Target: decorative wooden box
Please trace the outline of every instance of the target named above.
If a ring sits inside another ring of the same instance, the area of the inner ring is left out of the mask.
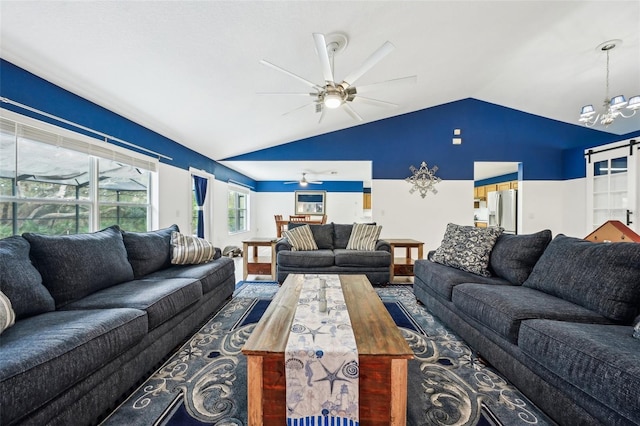
[[[611,220],[606,222],[591,233],[585,237],[585,239],[594,242],[640,242],[640,236],[621,222],[616,220]]]

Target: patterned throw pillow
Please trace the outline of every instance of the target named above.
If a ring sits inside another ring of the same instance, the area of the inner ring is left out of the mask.
[[[293,229],[289,230],[283,232],[284,236],[288,239],[292,246],[292,250],[297,251],[305,251],[318,250],[316,243],[309,225],[305,225],[297,227]]]
[[[171,234],[171,263],[183,265],[190,264],[200,264],[209,262],[213,260],[216,252],[215,247],[211,243],[204,239],[192,236],[185,235],[174,231]]]
[[[432,257],[434,262],[459,269],[486,277],[490,277],[491,273],[488,269],[491,252],[498,238],[503,233],[503,228],[498,227],[480,228],[469,226],[462,226],[450,223],[448,225],[440,247],[438,247]]]
[[[374,251],[381,232],[382,226],[359,223],[354,223],[352,230],[346,249],[349,250],[353,250]]]
[[[11,302],[5,294],[0,291],[0,334],[5,330],[13,325],[15,321],[15,314],[12,308]]]
[[[634,328],[633,337],[639,339],[640,339],[640,320],[635,326]]]

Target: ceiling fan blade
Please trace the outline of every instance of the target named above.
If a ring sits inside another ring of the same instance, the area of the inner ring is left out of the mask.
[[[262,95],[287,95],[306,96],[310,96],[314,97],[319,95],[316,93],[293,92],[258,92],[255,94]]]
[[[333,73],[328,52],[324,35],[319,33],[313,33],[313,36],[316,48],[317,53],[321,63],[322,71],[326,84],[335,85],[334,80]]]
[[[364,93],[382,88],[388,88],[402,85],[407,84],[417,84],[417,75],[413,75],[379,82],[357,87],[357,94]]]
[[[365,97],[358,95],[354,98],[354,101],[357,101],[363,103],[367,103],[373,105],[387,107],[397,107],[400,105],[393,103],[379,100]]]
[[[377,50],[368,58],[365,61],[359,68],[353,71],[345,78],[343,83],[345,83],[349,86],[352,86],[358,79],[387,55],[395,48],[393,44],[387,41]]]
[[[325,115],[325,113],[326,109],[322,107],[321,112],[318,123],[319,124],[321,123]]]
[[[359,121],[363,121],[363,118],[347,103],[343,103],[342,107],[345,109],[345,110],[354,120]]]
[[[307,181],[308,184],[323,184],[323,182],[321,181]]]
[[[265,60],[261,60],[260,63],[266,66],[279,71],[294,78],[303,83],[310,86],[319,91],[323,89],[322,87],[314,83],[280,67]]]
[[[282,114],[283,116],[287,115],[304,108],[310,105],[314,105],[316,103],[314,102],[310,104],[308,103],[294,109],[289,111]]]

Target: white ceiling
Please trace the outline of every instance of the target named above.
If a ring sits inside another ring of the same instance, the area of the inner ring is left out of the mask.
[[[263,58],[316,83],[323,80],[311,33],[345,32],[349,39],[348,47],[335,60],[335,75],[338,80],[354,69],[387,40],[397,48],[361,78],[356,86],[411,75],[418,75],[417,85],[371,92],[366,95],[401,105],[397,109],[360,104],[353,106],[368,122],[470,97],[562,121],[575,124],[582,104],[600,105],[605,95],[605,56],[594,48],[608,39],[624,40],[611,54],[611,94],[640,95],[640,2],[636,1],[143,1],[0,1],[0,53],[3,58],[73,92],[145,126],[211,158],[217,160],[359,124],[341,110],[330,111],[320,125],[312,106],[284,115],[305,103],[304,97],[257,95],[269,91],[307,91],[307,85],[258,63]],[[617,121],[606,130],[619,135],[640,129],[640,116]],[[286,178],[269,175],[267,180],[293,179],[290,173],[325,169],[295,163],[281,165],[280,172],[291,165]],[[253,165],[251,176],[260,174]]]

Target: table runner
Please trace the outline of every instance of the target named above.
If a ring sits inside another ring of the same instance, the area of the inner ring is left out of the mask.
[[[358,375],[359,369],[357,347],[338,275],[306,275],[302,286],[285,353],[287,424],[291,426],[350,425],[358,425],[359,408],[358,403]],[[326,311],[322,312],[322,282],[326,283]]]

